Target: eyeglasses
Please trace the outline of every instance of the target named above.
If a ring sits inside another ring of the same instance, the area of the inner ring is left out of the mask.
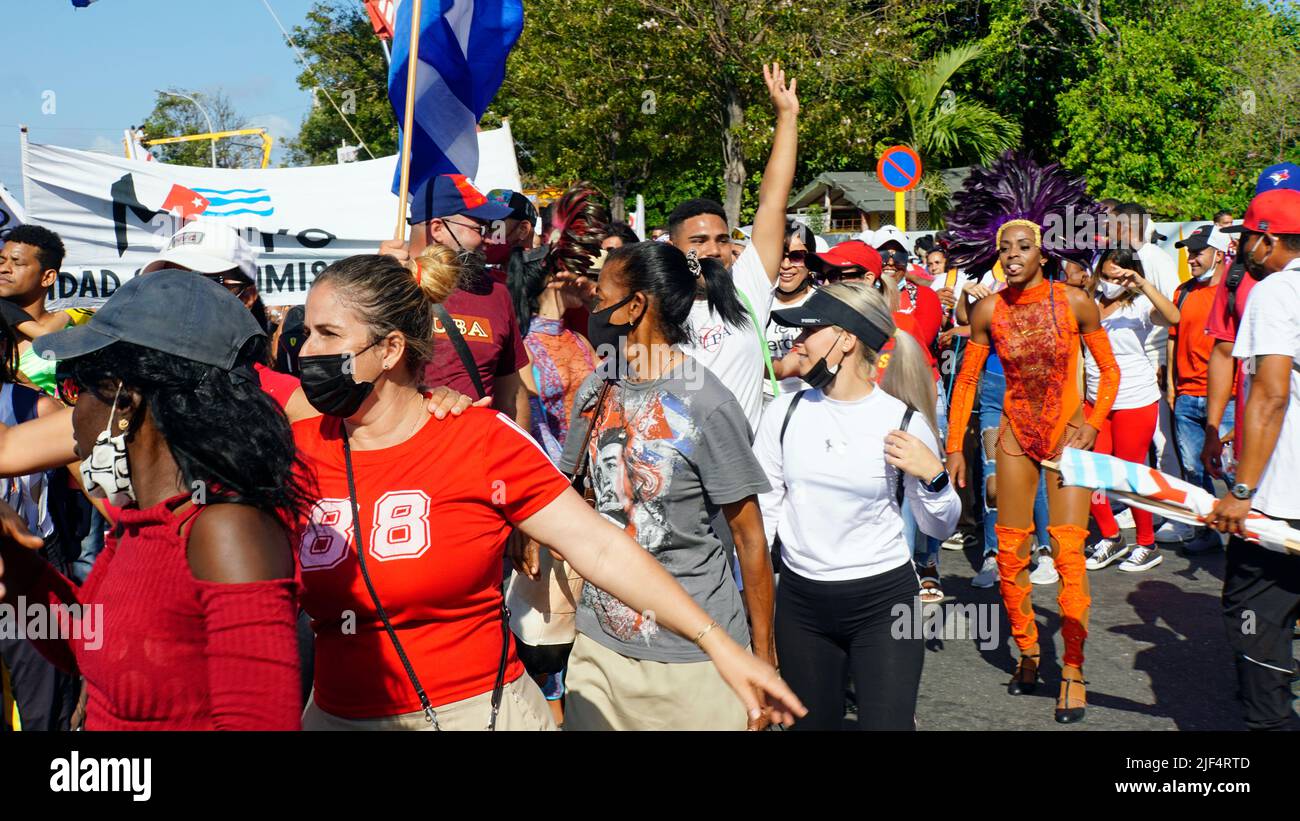
[[[476,222],[470,223],[456,222],[444,218],[443,222],[450,225],[456,225],[460,227],[474,230],[481,237],[486,237],[490,229],[487,224]]]
[[[807,251],[803,250],[789,250],[785,252],[784,257],[790,261],[794,265],[804,265],[807,257]]]

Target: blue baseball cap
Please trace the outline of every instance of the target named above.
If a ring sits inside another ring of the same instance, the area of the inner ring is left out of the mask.
[[[1300,191],[1300,167],[1294,163],[1286,162],[1270,166],[1262,171],[1258,179],[1255,193],[1259,194],[1272,190],[1287,189]]]
[[[420,224],[435,218],[451,216],[465,216],[485,222],[506,219],[512,212],[510,205],[491,201],[472,184],[464,174],[442,174],[429,179],[421,188],[416,190],[412,198],[410,224]]]

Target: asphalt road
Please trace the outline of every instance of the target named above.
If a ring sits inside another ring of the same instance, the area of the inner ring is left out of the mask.
[[[1090,574],[1092,604],[1084,670],[1089,684],[1087,720],[1077,725],[1057,725],[1053,718],[1063,652],[1056,585],[1034,585],[1033,597],[1043,654],[1040,670],[1043,681],[1035,695],[1009,696],[1005,689],[1017,658],[997,588],[980,590],[970,586],[980,558],[975,550],[940,552],[942,586],[948,599],[942,607],[949,638],[928,638],[917,711],[919,730],[938,730],[1244,730],[1235,693],[1236,681],[1219,604],[1225,558],[1222,550],[1190,557],[1165,547],[1163,564],[1139,574],[1120,571],[1117,563]],[[985,606],[959,613],[948,604]],[[990,620],[982,634],[978,631],[980,617]]]

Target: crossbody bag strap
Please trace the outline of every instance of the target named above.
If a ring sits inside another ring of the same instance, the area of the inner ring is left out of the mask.
[[[434,309],[436,317],[443,326],[463,366],[467,372],[477,392],[475,399],[482,399],[487,394],[475,361],[464,338],[454,320],[443,304],[435,304]]]
[[[896,490],[896,498],[900,511],[903,504],[905,493],[904,483],[905,479],[905,473],[899,468]],[[908,432],[908,427],[916,409],[909,405],[906,409],[900,428],[904,433]]]
[[[779,385],[776,379],[770,351],[766,341],[765,331],[759,324],[756,313],[751,302],[744,292],[738,289],[736,291],[748,313],[757,335],[762,356],[764,360],[774,397],[780,395]]]
[[[342,440],[351,509],[353,519],[358,561],[362,576],[372,602],[382,622],[392,644],[416,693],[427,720],[435,730],[440,730],[435,711],[405,651],[379,598],[368,571],[365,556],[366,551],[363,538],[348,436],[344,423],[340,422],[340,429]]]
[[[570,480],[574,488],[580,493],[584,492],[589,470],[589,452],[591,441],[595,434],[602,410],[613,385],[613,381],[605,381],[600,389],[593,412],[586,431],[575,470]]]
[[[804,389],[797,392],[791,401],[784,416],[779,436],[779,445],[783,452],[783,444],[785,435],[795,409],[808,389]]]

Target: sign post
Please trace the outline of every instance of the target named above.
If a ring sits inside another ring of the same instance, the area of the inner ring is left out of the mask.
[[[895,193],[895,224],[900,230],[907,231],[904,193],[916,187],[922,174],[922,163],[916,152],[907,146],[894,146],[884,151],[878,160],[877,169],[877,176],[882,186]]]

